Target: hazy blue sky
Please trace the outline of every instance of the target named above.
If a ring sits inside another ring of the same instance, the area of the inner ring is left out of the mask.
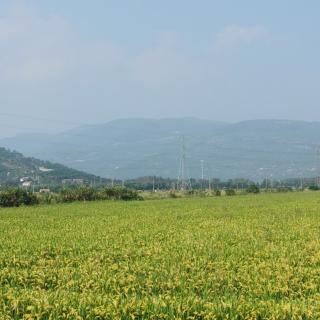
[[[143,0],[28,0],[22,1],[0,0],[0,137],[22,131],[52,131],[83,123],[106,122],[113,119],[127,117],[178,117],[193,116],[225,121],[234,121],[259,118],[282,118],[320,121],[320,2],[316,0],[264,0],[219,0],[163,0],[159,1]]]

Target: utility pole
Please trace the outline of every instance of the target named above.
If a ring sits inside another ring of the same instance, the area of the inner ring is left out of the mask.
[[[265,187],[267,191],[268,189],[268,176],[266,176],[265,181]]]
[[[114,182],[116,174],[116,172],[119,168],[117,165],[114,169],[112,180],[112,187],[114,187]]]
[[[204,178],[204,160],[201,160],[201,177],[203,181]]]
[[[185,169],[186,157],[186,153],[185,140],[183,135],[182,142],[182,151],[181,164],[180,170],[181,168],[181,190],[185,190]]]
[[[204,177],[204,160],[200,160],[201,164],[201,189],[203,189]]]
[[[320,187],[320,148],[319,145],[316,149],[316,176],[317,174],[316,179],[316,186],[319,187]]]

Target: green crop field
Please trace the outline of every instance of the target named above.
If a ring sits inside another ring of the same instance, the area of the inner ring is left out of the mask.
[[[320,193],[310,193],[268,194],[253,196],[177,199],[131,202],[99,202],[44,206],[29,208],[0,209],[0,319],[320,319]]]

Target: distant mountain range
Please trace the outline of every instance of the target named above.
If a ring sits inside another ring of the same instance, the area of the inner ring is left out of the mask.
[[[38,185],[57,186],[62,184],[60,183],[71,184],[76,184],[84,182],[100,181],[99,178],[93,175],[78,171],[59,164],[55,164],[47,161],[42,161],[34,158],[26,157],[19,153],[10,151],[0,147],[0,185],[23,185],[27,186]]]
[[[0,140],[0,145],[12,149],[20,151],[27,155],[60,163],[75,169],[106,177],[125,179],[153,175],[167,177],[177,177],[182,153],[182,136],[184,136],[186,151],[186,166],[188,175],[197,178],[201,176],[201,160],[203,160],[204,172],[204,177],[214,177],[223,179],[241,177],[257,180],[261,180],[267,177],[282,178],[319,175],[320,159],[317,154],[317,150],[320,143],[320,122],[289,121],[283,120],[255,120],[236,123],[226,123],[190,118],[181,119],[126,119],[113,121],[105,124],[80,127],[60,134],[51,135],[41,134],[27,134]]]

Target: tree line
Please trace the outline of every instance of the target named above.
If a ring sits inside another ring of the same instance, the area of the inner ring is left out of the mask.
[[[76,188],[64,188],[55,193],[50,192],[46,193],[36,193],[20,188],[9,188],[0,192],[0,207],[18,207],[23,205],[28,206],[42,204],[69,203],[79,201],[117,200],[120,201],[143,200],[140,196],[137,191],[126,188],[121,188],[117,187],[111,188],[103,188],[99,189],[88,186],[81,186]]]

